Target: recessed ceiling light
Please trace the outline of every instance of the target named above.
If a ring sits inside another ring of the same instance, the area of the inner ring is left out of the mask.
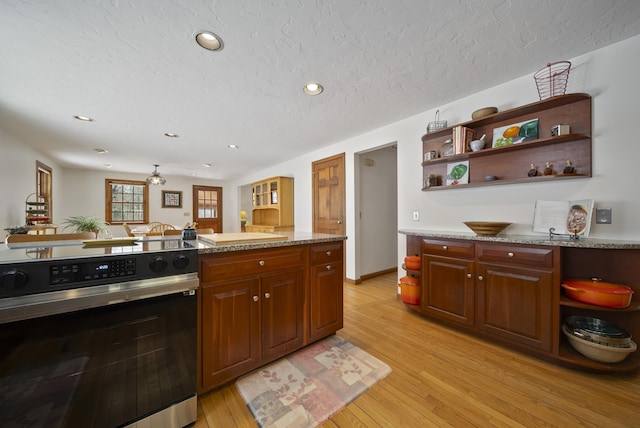
[[[303,90],[306,94],[311,95],[318,95],[322,93],[324,88],[323,87],[323,86],[318,83],[309,83],[303,87]]]
[[[208,50],[215,51],[223,50],[223,43],[222,39],[213,33],[208,31],[204,31],[196,34],[195,38],[198,44],[202,47]]]
[[[106,168],[112,168],[112,165],[110,164],[104,164],[103,166]]]
[[[239,146],[234,144],[230,144],[226,146],[229,148],[232,149],[239,149]]]
[[[76,115],[72,117],[74,117],[74,118],[81,121],[85,121],[90,122],[94,120],[93,118],[85,116],[77,115]]]
[[[179,136],[178,134],[170,133],[168,132],[163,134],[166,136],[172,138],[178,138]]]
[[[108,152],[108,150],[104,149],[97,148],[93,150],[99,154],[107,154]]]
[[[207,164],[203,164],[204,167],[211,168],[212,165],[209,163],[205,163]]]

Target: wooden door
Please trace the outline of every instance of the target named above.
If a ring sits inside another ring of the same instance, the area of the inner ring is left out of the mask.
[[[551,271],[528,269],[483,263],[479,263],[477,271],[477,325],[485,332],[539,349],[550,352],[552,344],[552,334],[553,276]]]
[[[432,316],[470,326],[474,326],[474,279],[473,275],[474,265],[473,260],[424,255],[422,263],[422,270],[423,284],[421,302],[421,308],[424,313]]]
[[[197,223],[197,228],[212,228],[217,233],[223,233],[222,202],[222,187],[204,186],[199,186],[193,185],[193,221]]]
[[[260,318],[259,301],[260,281],[258,277],[217,285],[201,287],[202,296],[201,318],[202,326],[202,348],[201,353],[202,369],[202,383],[198,392],[204,392],[231,380],[249,371],[258,366],[261,360],[260,349]]]
[[[312,191],[313,195],[313,231],[316,233],[323,233],[341,235],[346,235],[345,216],[345,155],[344,153],[317,161],[312,163],[313,185]]]
[[[272,360],[302,347],[304,343],[304,319],[303,312],[305,301],[304,275],[302,269],[292,271],[263,276],[261,280],[262,336],[263,360]]]

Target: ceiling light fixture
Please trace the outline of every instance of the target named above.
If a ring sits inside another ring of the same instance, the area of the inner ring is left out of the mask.
[[[308,95],[318,95],[322,93],[324,89],[323,86],[318,83],[307,83],[303,88],[304,93]]]
[[[178,134],[166,132],[166,133],[163,134],[166,136],[172,138],[178,138],[179,136]]]
[[[221,38],[213,33],[208,31],[204,31],[197,33],[195,39],[198,44],[205,49],[213,51],[218,51],[223,49],[223,42]]]
[[[204,164],[202,165],[207,168],[211,168],[212,165],[209,163]]]
[[[90,117],[78,115],[74,115],[76,116],[72,116],[76,119],[82,121],[92,122],[94,119]]]
[[[104,149],[97,148],[93,150],[96,152],[98,153],[96,154],[107,154],[109,153],[108,150]]]
[[[153,185],[162,185],[166,184],[166,179],[161,176],[157,169],[159,165],[155,164],[154,165],[155,168],[151,176],[149,176],[146,180],[147,183]]]
[[[231,144],[227,145],[228,148],[233,149],[239,149],[239,146],[238,146],[234,144]]]

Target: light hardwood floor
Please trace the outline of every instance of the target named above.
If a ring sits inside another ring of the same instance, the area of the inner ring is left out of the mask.
[[[344,284],[344,327],[338,334],[391,366],[393,372],[323,424],[324,427],[542,427],[640,427],[640,374],[593,374],[564,368],[520,354],[432,322],[408,311],[396,294],[396,273],[364,281],[361,285]],[[199,397],[197,428],[230,427],[253,427],[257,426],[235,386],[231,384]]]

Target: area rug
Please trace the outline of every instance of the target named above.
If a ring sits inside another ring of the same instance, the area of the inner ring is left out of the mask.
[[[236,386],[260,427],[281,428],[314,427],[331,417],[391,371],[389,366],[346,340],[334,335],[320,341],[275,362],[246,375],[237,381]]]

